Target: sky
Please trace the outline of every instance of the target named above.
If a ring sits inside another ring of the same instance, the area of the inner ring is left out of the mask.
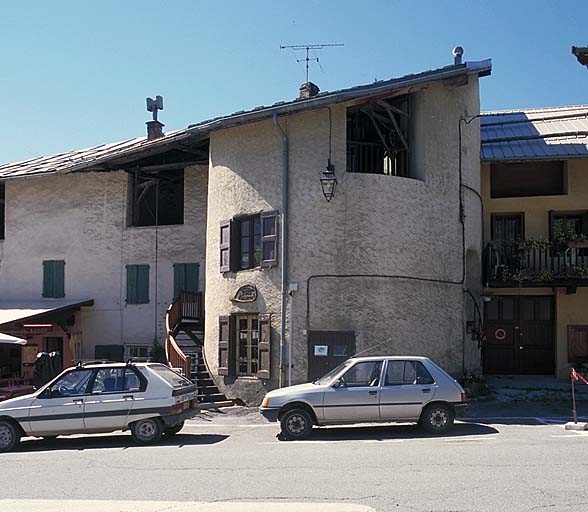
[[[571,45],[588,46],[588,1],[504,0],[480,1],[410,0],[325,0],[319,1],[205,0],[104,0],[96,1],[51,0],[0,0],[0,162],[5,163],[142,136],[150,115],[145,108],[145,97],[164,96],[164,109],[159,116],[167,132],[220,115],[295,98],[305,77],[304,65],[296,62],[304,53],[280,49],[280,45],[342,43],[343,47],[326,48],[317,53],[321,64],[311,63],[310,77],[324,92],[446,66],[452,63],[452,48],[462,45],[466,61],[493,59],[493,75],[480,80],[481,109],[490,110],[580,104],[588,104],[588,71],[571,54]]]

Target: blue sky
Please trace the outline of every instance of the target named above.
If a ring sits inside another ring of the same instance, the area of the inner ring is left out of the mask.
[[[0,137],[0,162],[19,160],[143,135],[149,115],[145,110],[145,96],[164,95],[165,109],[159,116],[169,131],[212,117],[296,97],[305,70],[295,59],[304,55],[279,49],[280,44],[317,43],[345,43],[344,47],[320,51],[322,69],[313,65],[310,78],[327,91],[435,68],[452,63],[451,49],[458,44],[465,48],[464,60],[493,59],[493,76],[482,79],[481,100],[484,110],[588,103],[588,69],[579,65],[570,52],[571,45],[588,45],[588,2],[564,1],[365,1],[260,1],[201,1],[103,0],[91,2],[6,0],[0,3],[1,110]]]

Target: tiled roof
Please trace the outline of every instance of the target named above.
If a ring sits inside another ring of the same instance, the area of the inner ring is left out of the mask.
[[[277,115],[281,115],[319,108],[326,105],[360,98],[377,96],[399,90],[413,88],[426,83],[473,74],[484,76],[491,74],[492,65],[490,59],[482,61],[453,65],[389,80],[330,92],[323,92],[309,99],[297,99],[286,102],[282,101],[269,106],[260,106],[248,111],[241,111],[225,116],[207,120],[169,134],[161,138],[149,141],[142,137],[112,144],[101,145],[91,148],[63,153],[56,155],[0,165],[0,180],[49,174],[85,171],[109,168],[109,162],[113,168],[121,159],[143,154],[147,151],[161,152],[185,139],[192,138],[206,138],[210,132],[216,129],[247,123]]]
[[[481,159],[489,161],[504,160],[570,158],[588,157],[588,105],[490,112],[481,115]]]

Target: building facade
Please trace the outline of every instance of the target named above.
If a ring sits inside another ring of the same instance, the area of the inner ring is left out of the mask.
[[[556,108],[487,113],[482,118],[482,192],[485,208],[484,225],[485,253],[484,302],[486,339],[484,343],[483,364],[485,373],[522,373],[555,374],[561,378],[567,377],[571,367],[588,363],[588,184],[586,177],[588,170],[588,107],[560,107]]]

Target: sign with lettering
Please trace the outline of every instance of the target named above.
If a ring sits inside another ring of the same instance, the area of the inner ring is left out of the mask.
[[[315,345],[314,348],[314,355],[318,357],[324,357],[328,356],[328,345]]]
[[[255,302],[258,294],[257,289],[254,285],[242,285],[237,291],[232,301],[235,302],[244,303],[251,302]]]

